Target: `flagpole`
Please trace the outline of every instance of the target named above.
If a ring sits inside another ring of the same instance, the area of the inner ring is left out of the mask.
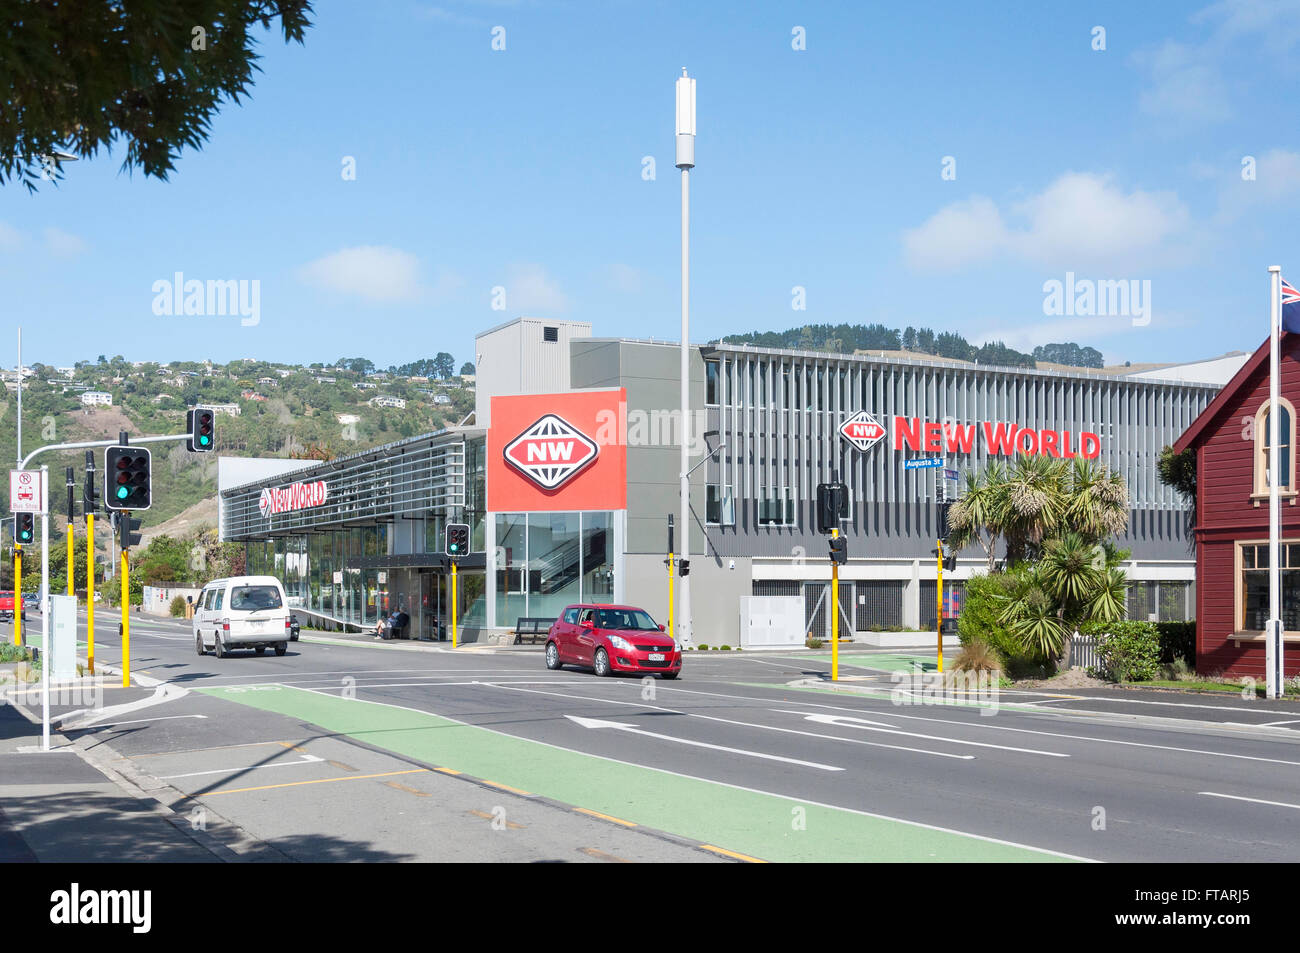
[[[1283,623],[1281,615],[1279,459],[1280,455],[1279,391],[1280,367],[1281,285],[1280,266],[1270,266],[1271,316],[1269,433],[1269,619],[1266,637],[1266,696],[1272,700],[1283,695]]]

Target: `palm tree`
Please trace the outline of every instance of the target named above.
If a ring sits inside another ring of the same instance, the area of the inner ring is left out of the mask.
[[[958,550],[977,540],[986,553],[989,574],[995,570],[998,544],[1003,534],[1001,519],[1003,509],[1002,490],[1006,476],[1006,466],[995,460],[979,473],[967,471],[965,491],[949,510],[949,543]]]

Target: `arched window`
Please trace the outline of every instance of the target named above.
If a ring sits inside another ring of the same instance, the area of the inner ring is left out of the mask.
[[[1279,436],[1278,447],[1279,489],[1282,495],[1295,497],[1295,464],[1296,422],[1294,406],[1284,398],[1279,398]],[[1264,402],[1258,411],[1255,420],[1254,442],[1255,446],[1255,469],[1254,492],[1255,497],[1267,496],[1269,492],[1269,480],[1271,427],[1268,402]]]

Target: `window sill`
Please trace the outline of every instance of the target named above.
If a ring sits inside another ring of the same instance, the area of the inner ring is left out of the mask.
[[[1297,491],[1279,491],[1279,498],[1287,501],[1288,505],[1295,506],[1297,497],[1300,495]],[[1270,495],[1267,491],[1263,493],[1253,493],[1249,496],[1255,507],[1259,507],[1263,502],[1269,501]]]
[[[1264,632],[1234,632],[1229,637],[1238,648],[1242,642],[1258,642],[1262,643],[1266,641],[1266,637]],[[1283,640],[1284,644],[1289,643],[1300,643],[1300,632],[1284,631]]]

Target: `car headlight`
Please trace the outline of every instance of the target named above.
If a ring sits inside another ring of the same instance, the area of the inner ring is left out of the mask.
[[[633,646],[626,640],[619,636],[611,635],[609,639],[612,645],[616,648],[629,652],[633,650]]]

